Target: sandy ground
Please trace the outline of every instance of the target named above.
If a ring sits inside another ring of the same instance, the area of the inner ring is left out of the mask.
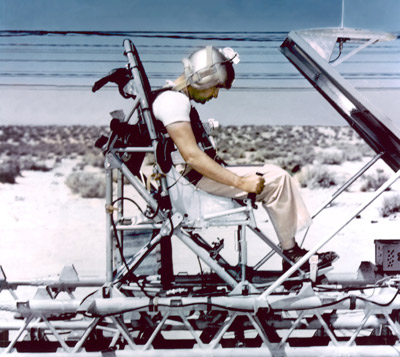
[[[105,216],[103,199],[83,199],[71,192],[63,182],[76,164],[75,160],[63,160],[61,165],[48,172],[25,171],[16,185],[0,184],[0,215],[1,219],[0,262],[8,279],[26,279],[51,276],[59,274],[64,265],[74,265],[80,276],[105,276]],[[335,250],[342,257],[335,264],[335,272],[355,272],[361,261],[375,261],[375,250],[374,239],[400,239],[399,217],[381,218],[378,211],[383,197],[380,197],[357,218],[348,225],[321,250]],[[339,197],[333,206],[316,217],[305,242],[305,247],[309,248],[321,240],[329,237],[353,215],[358,211],[362,204],[371,198],[374,193],[364,193],[355,188]],[[181,244],[174,242],[175,271],[198,272],[198,262],[194,255]],[[232,229],[220,229],[212,228],[205,235],[211,242],[218,237],[224,239],[226,248],[222,255],[234,264],[237,258]],[[301,189],[304,199],[312,214],[331,197],[336,189]],[[249,265],[253,265],[266,254],[268,248],[260,239],[248,234]],[[255,211],[259,225],[272,239],[276,239],[265,212],[261,208]],[[343,177],[356,172],[364,165],[360,161],[335,168],[343,173]],[[281,265],[278,257],[274,257],[264,267],[278,271]],[[382,195],[388,195],[400,190],[397,182],[392,190]],[[299,234],[298,241],[302,240],[303,235]]]

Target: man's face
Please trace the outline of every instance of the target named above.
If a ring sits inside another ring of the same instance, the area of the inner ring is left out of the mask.
[[[207,89],[201,90],[197,90],[193,88],[191,88],[191,97],[195,102],[203,104],[212,99],[213,98],[218,98],[219,88],[215,87],[212,87]]]

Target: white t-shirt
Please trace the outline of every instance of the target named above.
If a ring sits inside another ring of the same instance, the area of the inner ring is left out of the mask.
[[[159,120],[163,123],[165,127],[170,124],[176,122],[190,122],[190,116],[191,106],[189,98],[183,93],[169,90],[162,93],[154,100],[153,105],[153,111],[155,118]]]

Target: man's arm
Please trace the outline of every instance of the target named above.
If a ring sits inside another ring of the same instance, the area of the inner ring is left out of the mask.
[[[187,164],[203,175],[213,180],[242,190],[251,193],[260,193],[264,186],[264,180],[262,177],[255,175],[244,177],[239,176],[223,167],[213,160],[198,147],[190,122],[176,122],[166,126],[166,128],[168,133],[174,142]]]

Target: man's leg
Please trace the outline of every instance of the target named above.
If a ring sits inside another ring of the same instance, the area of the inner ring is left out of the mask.
[[[267,164],[263,166],[235,166],[227,168],[242,176],[254,174],[262,174],[265,180],[265,185],[263,190],[256,198],[263,206],[267,211],[277,235],[284,254],[291,260],[295,262],[307,253],[307,250],[300,248],[297,244],[294,238],[297,232],[309,226],[313,222],[300,195],[297,182],[284,170],[274,165]],[[247,193],[230,186],[221,184],[204,177],[198,182],[197,187],[211,194],[239,199],[243,199],[247,197]],[[338,258],[337,254],[333,252],[319,253],[319,267],[327,266]],[[290,268],[290,264],[284,261],[282,270],[286,270]],[[308,265],[301,268],[307,270]]]
[[[267,164],[263,166],[236,166],[228,167],[228,169],[242,176],[250,175],[258,173],[263,175],[265,181],[265,185],[263,190],[256,198],[258,202],[262,202],[263,207],[266,209],[279,239],[282,249],[289,249],[294,247],[294,238],[297,232],[305,228],[311,224],[311,218],[300,195],[296,181],[284,170],[274,165]],[[211,194],[239,199],[243,199],[247,197],[247,193],[233,187],[221,184],[204,177],[198,182],[197,187]]]

